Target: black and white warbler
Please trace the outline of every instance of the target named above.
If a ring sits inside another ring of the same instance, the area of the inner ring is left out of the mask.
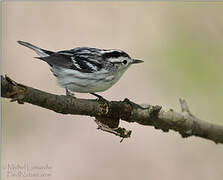
[[[90,93],[96,95],[95,92],[100,92],[104,91],[108,89],[118,81],[123,74],[132,64],[144,62],[141,60],[133,59],[126,53],[124,51],[112,49],[110,50],[94,48],[84,47],[78,47],[70,50],[66,50],[55,52],[49,51],[35,46],[29,43],[21,41],[18,41],[18,43],[27,47],[35,51],[40,57],[36,57],[46,62],[51,66],[51,70],[58,81],[59,85],[66,89],[66,94],[70,96],[70,91],[74,92],[83,93]]]

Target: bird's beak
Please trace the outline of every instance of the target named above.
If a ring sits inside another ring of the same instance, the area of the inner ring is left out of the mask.
[[[133,59],[132,63],[131,64],[141,63],[144,62],[144,61],[136,59]]]

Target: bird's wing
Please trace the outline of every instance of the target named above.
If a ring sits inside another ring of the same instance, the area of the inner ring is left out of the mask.
[[[79,53],[72,50],[64,50],[66,51],[61,51],[54,53],[49,56],[45,57],[38,57],[38,58],[43,60],[49,64],[51,66],[55,66],[70,69],[76,70],[80,71],[84,73],[90,73],[98,71],[102,68],[103,64],[101,57],[96,54],[90,53],[86,54],[88,53]]]

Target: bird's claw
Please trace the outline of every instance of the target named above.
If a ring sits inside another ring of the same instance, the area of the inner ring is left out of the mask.
[[[97,97],[99,101],[107,102],[109,100],[107,100],[101,96],[95,93],[89,93]]]

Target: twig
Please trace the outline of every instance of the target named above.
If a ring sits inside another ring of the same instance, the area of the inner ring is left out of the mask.
[[[152,126],[165,132],[172,130],[179,132],[183,138],[191,136],[196,136],[210,140],[216,143],[223,143],[223,126],[215,124],[210,123],[199,119],[192,115],[187,104],[185,100],[180,99],[182,113],[175,112],[174,110],[164,111],[161,106],[145,105],[143,107],[127,99],[123,101],[100,101],[93,99],[76,99],[68,96],[62,95],[58,95],[52,94],[29,87],[18,83],[6,76],[5,77],[1,76],[1,95],[2,97],[11,99],[20,103],[28,103],[42,107],[47,109],[52,110],[58,113],[66,114],[81,115],[92,116],[98,119],[106,119],[106,123],[102,122],[105,125],[109,119],[109,124],[107,124],[110,129],[108,131],[112,129],[112,133],[117,135],[117,132],[114,132],[114,128],[118,128],[119,120],[122,120],[128,122],[136,122],[142,125],[147,126]],[[100,129],[104,129],[102,128],[100,125]]]

